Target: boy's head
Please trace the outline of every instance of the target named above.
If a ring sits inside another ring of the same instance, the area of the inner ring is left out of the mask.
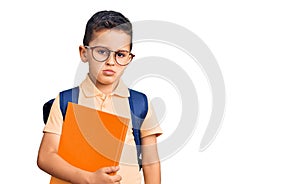
[[[109,86],[117,84],[121,76],[129,63],[130,63],[134,56],[131,52],[132,46],[132,26],[129,20],[119,12],[111,11],[101,11],[96,13],[88,20],[83,41],[83,45],[79,46],[80,57],[82,61],[89,64],[89,76],[96,85],[104,85]]]
[[[93,38],[94,34],[95,33],[104,29],[113,29],[120,30],[124,32],[130,36],[132,42],[132,25],[129,20],[129,19],[125,17],[125,16],[118,12],[112,11],[100,11],[96,13],[95,13],[88,21],[86,25],[85,33],[83,41],[83,45],[88,47],[90,42]],[[132,44],[131,42],[130,45],[130,51],[132,48]]]

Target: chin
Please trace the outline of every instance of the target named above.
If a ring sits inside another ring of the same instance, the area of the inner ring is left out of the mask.
[[[116,82],[118,80],[116,78],[100,77],[102,78],[98,78],[97,81],[98,82],[101,84],[106,85],[110,85]]]

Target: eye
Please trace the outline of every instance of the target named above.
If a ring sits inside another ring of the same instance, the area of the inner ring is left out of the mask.
[[[127,57],[128,53],[124,51],[120,51],[116,53],[116,56],[120,58],[122,58]]]
[[[107,49],[103,48],[99,48],[96,50],[97,54],[104,55],[108,55],[109,53],[109,51]]]
[[[124,57],[124,54],[119,52],[117,54],[118,57]]]

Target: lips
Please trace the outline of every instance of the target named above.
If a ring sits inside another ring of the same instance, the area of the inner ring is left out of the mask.
[[[115,71],[111,70],[107,69],[109,70],[104,70],[102,71],[104,75],[111,76],[115,74]]]

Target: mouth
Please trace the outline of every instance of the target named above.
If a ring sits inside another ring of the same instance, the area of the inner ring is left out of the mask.
[[[111,76],[115,74],[115,71],[111,70],[107,69],[109,70],[102,70],[103,74],[107,76]]]

